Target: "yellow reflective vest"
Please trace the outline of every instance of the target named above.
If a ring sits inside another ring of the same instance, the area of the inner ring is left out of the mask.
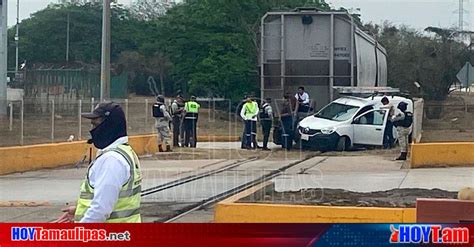
[[[246,102],[243,107],[244,107],[245,111],[245,115],[246,119],[251,119],[258,115],[258,103],[253,101],[251,102]]]
[[[116,152],[123,156],[130,166],[130,179],[122,186],[117,202],[108,218],[106,219],[106,223],[140,223],[141,221],[140,211],[141,191],[141,182],[142,180],[139,161],[137,156],[131,147],[127,144],[122,144],[115,148],[107,149],[101,154],[99,156],[107,152]],[[78,222],[83,218],[91,203],[94,196],[94,189],[91,185],[88,176],[89,170],[86,177],[82,183],[80,189],[80,195],[77,203],[74,220]],[[92,163],[89,168],[89,169],[94,165]]]

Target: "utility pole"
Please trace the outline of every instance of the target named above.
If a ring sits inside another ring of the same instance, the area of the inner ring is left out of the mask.
[[[101,67],[101,84],[100,97],[100,101],[109,100],[110,98],[110,43],[111,45],[110,34],[110,0],[103,0],[103,9],[102,32],[102,44]]]
[[[459,18],[458,23],[459,21],[458,25],[459,25],[458,27],[460,32],[462,33],[464,30],[464,0],[459,0],[459,11],[458,15]]]
[[[15,44],[16,48],[16,52],[15,69],[15,78],[16,78],[18,73],[18,69],[19,65],[18,66],[19,60],[18,62],[19,58],[19,0],[17,0],[17,4],[16,8],[17,12],[16,24]]]
[[[7,113],[7,19],[7,14],[8,10],[7,5],[7,0],[0,0],[0,118],[6,117]]]

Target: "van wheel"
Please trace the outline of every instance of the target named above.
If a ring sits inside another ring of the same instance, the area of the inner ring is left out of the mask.
[[[336,147],[336,151],[348,151],[350,145],[350,141],[347,136],[343,136],[339,138]]]

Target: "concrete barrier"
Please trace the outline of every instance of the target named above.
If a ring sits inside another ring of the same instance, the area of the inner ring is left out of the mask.
[[[416,223],[416,208],[389,208],[367,207],[352,207],[330,206],[315,206],[280,204],[246,203],[237,203],[238,200],[264,189],[270,183],[266,183],[252,188],[236,195],[217,204],[215,211],[214,222],[219,223]]]
[[[92,157],[94,157],[96,152],[95,148],[84,141],[72,142],[21,146],[7,147],[0,148],[0,175],[18,172],[22,172],[48,168],[54,168],[62,166],[74,164],[84,157],[88,160],[92,147]],[[140,136],[133,136],[129,137],[129,142],[138,155],[151,154],[157,152],[156,135],[144,135]],[[238,141],[238,137],[228,136],[199,136],[197,140],[203,142],[210,141]]]
[[[410,166],[411,168],[432,167],[443,167],[466,166],[474,166],[474,143],[470,142],[459,142],[455,143],[417,143],[411,145],[411,151]]]

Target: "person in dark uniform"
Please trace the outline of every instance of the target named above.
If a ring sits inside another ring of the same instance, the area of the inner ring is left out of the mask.
[[[184,110],[185,103],[183,98],[179,93],[176,98],[171,105],[171,109],[173,128],[173,145],[174,147],[178,147],[181,140],[181,144],[183,143],[182,139],[182,121]]]
[[[291,150],[293,143],[293,117],[291,108],[291,104],[290,100],[291,96],[289,94],[285,94],[284,98],[284,102],[282,108],[280,112],[280,119],[282,126],[282,147],[288,149],[286,150]]]
[[[262,150],[269,151],[268,144],[269,137],[272,126],[273,117],[273,113],[271,105],[271,98],[266,98],[265,102],[263,104],[259,114],[260,121],[261,127],[262,125],[263,141],[263,145]]]
[[[383,143],[383,148],[385,149],[389,149],[393,147],[394,140],[393,133],[393,124],[391,120],[393,118],[394,114],[394,108],[392,104],[390,104],[389,100],[386,96],[381,99],[381,103],[384,105],[379,108],[383,109],[387,109],[388,111],[388,118],[384,132]]]

